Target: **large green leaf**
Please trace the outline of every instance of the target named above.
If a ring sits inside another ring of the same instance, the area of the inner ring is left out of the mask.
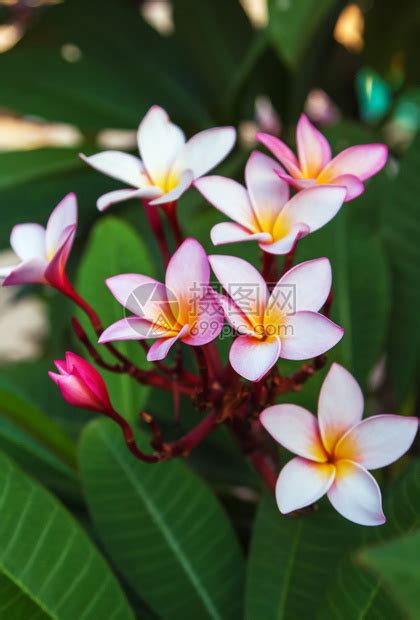
[[[402,609],[406,610],[412,620],[417,620],[420,606],[420,567],[419,563],[420,549],[420,531],[386,543],[366,548],[360,555],[360,560],[364,566],[373,571],[379,578],[384,580],[387,588],[399,602]]]
[[[322,502],[317,512],[295,517],[280,515],[273,496],[266,494],[261,501],[254,528],[247,574],[246,609],[246,620],[312,620],[326,588],[341,558],[360,538],[360,528],[338,516],[326,503]]]
[[[360,563],[360,552],[356,552],[343,562],[327,593],[326,600],[320,615],[320,620],[329,620],[338,616],[343,620],[372,620],[378,618],[394,619],[407,617],[404,609],[392,602],[387,593],[387,587],[382,578],[382,573],[378,574],[364,570]],[[400,536],[414,532],[418,532],[420,528],[420,461],[414,461],[392,490],[384,502],[384,511],[388,520],[386,525],[379,527],[364,530],[364,543],[369,545],[387,541],[393,541],[397,542]],[[398,588],[398,584],[394,582],[394,589]],[[404,594],[400,590],[398,599]]]
[[[400,403],[407,397],[415,381],[419,363],[420,333],[418,326],[418,309],[420,305],[420,290],[418,284],[420,276],[420,206],[419,202],[420,180],[418,172],[420,164],[420,134],[408,150],[401,162],[398,176],[394,184],[392,198],[384,214],[383,224],[388,256],[392,271],[392,296],[393,302],[391,320],[392,330],[389,335],[388,363],[394,384],[397,397]]]
[[[5,455],[0,455],[0,571],[14,586],[12,596],[17,595],[17,590],[27,595],[38,609],[44,612],[44,617],[74,620],[105,618],[133,620],[133,615],[115,577],[95,547],[81,528],[57,500],[18,468]],[[13,588],[3,580],[2,587]]]
[[[97,529],[109,553],[134,590],[165,620],[192,618],[226,620],[241,618],[243,562],[237,540],[225,515],[206,485],[179,460],[150,465],[135,460],[122,441],[119,430],[109,420],[99,420],[87,426],[81,441],[81,471],[88,503]]]
[[[332,318],[345,329],[344,337],[338,345],[329,353],[329,357],[345,365],[362,383],[366,383],[369,372],[379,359],[385,344],[388,323],[389,305],[389,287],[387,266],[378,235],[356,221],[347,210],[351,207],[345,204],[341,211],[331,223],[316,233],[306,238],[299,244],[296,262],[326,255],[332,263],[334,296],[332,310]]]
[[[104,281],[109,277],[125,273],[141,273],[153,275],[153,267],[148,253],[140,238],[131,227],[122,221],[112,217],[106,217],[98,222],[93,231],[81,263],[77,280],[79,292],[99,313],[105,328],[112,323],[123,318],[125,309],[114,299]],[[109,387],[114,405],[124,415],[129,416],[137,413],[147,397],[148,389],[138,384],[129,375],[118,375],[105,371],[103,373]],[[145,355],[137,341],[118,344],[119,350],[135,361],[144,363]],[[81,311],[77,313],[90,335],[92,342],[96,342],[97,338]],[[115,361],[106,351],[104,346],[100,346],[100,351],[106,359]]]
[[[21,589],[11,580],[3,574],[0,574],[0,620],[47,620],[52,617],[45,612]]]
[[[209,118],[191,77],[190,67],[181,56],[174,39],[164,39],[149,27],[141,17],[135,3],[127,1],[105,3],[100,0],[68,0],[63,3],[45,10],[31,30],[17,46],[0,57],[0,71],[3,77],[3,87],[0,96],[0,104],[21,113],[38,115],[51,120],[70,122],[90,131],[108,127],[122,127],[135,128],[149,106],[156,102],[169,107],[172,113],[188,124],[207,122]],[[69,44],[78,47],[81,53],[79,62],[67,62],[61,55],[62,47]]]
[[[284,61],[292,68],[296,68],[304,53],[311,42],[314,34],[328,12],[335,5],[335,0],[269,0],[269,19],[268,32],[273,44]]]

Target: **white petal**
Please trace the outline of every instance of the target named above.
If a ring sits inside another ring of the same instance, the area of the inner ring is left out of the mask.
[[[340,341],[343,336],[344,330],[340,327],[322,315],[314,312],[299,312],[294,315],[289,317],[282,338],[282,350],[281,357],[286,359],[297,360],[307,359],[321,355],[333,347]]]
[[[195,181],[194,185],[207,201],[228,217],[250,231],[255,232],[260,232],[247,191],[241,184],[231,179],[219,176],[208,176]]]
[[[374,478],[362,467],[356,463],[349,461],[339,461],[336,466],[336,477],[334,483],[328,492],[328,498],[335,509],[343,516],[351,521],[361,525],[370,526],[382,525],[386,520],[382,510],[381,493],[378,485]]]
[[[243,335],[236,338],[233,343],[230,350],[229,357],[230,362],[235,371],[241,376],[251,381],[260,381],[275,364],[279,358],[281,347],[281,340],[275,336],[262,341],[247,335]]]
[[[139,150],[148,174],[151,178],[153,184],[160,186],[164,185],[169,174],[173,162],[185,143],[185,136],[181,129],[170,121],[168,114],[160,106],[152,106],[141,122],[138,131],[138,140]]]
[[[214,245],[219,245],[247,241],[257,241],[268,243],[271,239],[271,235],[267,233],[252,233],[238,224],[228,222],[224,222],[215,225],[211,230],[210,236]]]
[[[205,130],[200,132],[191,138],[180,151],[175,161],[171,172],[175,174],[179,174],[184,170],[188,169],[193,171],[194,179],[197,179],[208,172],[220,163],[227,156],[234,146],[236,138],[236,130],[232,127],[221,127]]]
[[[333,363],[325,378],[320,391],[318,406],[318,417],[321,435],[325,446],[328,450],[332,452],[339,438],[348,430],[362,419],[364,407],[364,397],[359,385],[351,374],[339,364]]]
[[[317,463],[300,457],[296,457],[289,461],[281,471],[276,486],[276,498],[279,509],[281,513],[286,514],[310,505],[314,503],[327,493],[334,481],[335,473],[335,469],[334,465]]]
[[[165,285],[150,277],[138,274],[121,274],[107,279],[106,284],[117,301],[134,314],[150,321],[158,321],[158,317],[166,311],[168,306]]]
[[[45,240],[46,233],[44,228],[37,224],[27,223],[29,224],[17,224],[12,230],[10,239],[10,243],[14,251],[20,259],[26,261],[34,258],[45,259],[46,255]]]
[[[273,290],[269,300],[267,312],[273,308],[279,307],[279,310],[289,314],[304,311],[310,311],[317,312],[324,304],[330,292],[332,281],[331,262],[326,258],[319,258],[300,263],[288,271],[279,281]],[[285,300],[288,300],[288,306],[284,308]]]
[[[286,218],[292,223],[303,223],[310,227],[311,232],[316,231],[330,221],[337,213],[341,207],[346,197],[346,188],[332,185],[322,185],[302,190],[297,193],[285,206],[279,218]],[[274,236],[276,235],[274,228]]]
[[[297,127],[296,137],[300,166],[305,176],[310,177],[317,177],[319,173],[331,159],[331,149],[329,144],[325,137],[315,127],[303,113],[299,120]]]
[[[123,152],[109,150],[90,156],[86,156],[80,153],[80,158],[96,170],[113,178],[128,184],[136,188],[141,188],[145,186],[150,185],[150,181],[148,177],[144,166],[140,159],[132,155]]]
[[[367,469],[375,469],[387,466],[395,461],[408,451],[414,440],[417,433],[419,423],[418,418],[383,414],[365,419],[349,430],[340,440],[335,449],[335,455],[337,459],[348,459],[353,460]]]
[[[38,258],[35,258],[30,260],[22,262],[18,266],[13,267],[2,284],[4,286],[20,285],[38,283],[45,283],[45,270],[47,265],[46,261]]]
[[[74,193],[68,193],[55,208],[51,214],[47,224],[45,241],[46,245],[47,256],[49,257],[55,253],[69,233],[69,228],[77,226],[77,200]]]
[[[100,344],[113,341],[140,340],[151,338],[161,338],[169,333],[166,330],[152,325],[149,321],[136,317],[126,317],[114,323],[104,330],[98,341]]]
[[[191,170],[185,170],[181,175],[180,179],[179,184],[175,187],[169,192],[156,199],[150,201],[150,205],[159,205],[167,203],[173,202],[179,199],[182,194],[191,186],[193,179],[193,175]]]
[[[157,340],[151,346],[147,355],[147,361],[158,361],[164,359],[167,355],[170,349],[182,336],[188,330],[188,326],[184,326],[184,328],[174,336],[166,338],[161,338]]]
[[[233,256],[215,255],[211,255],[209,259],[212,269],[228,295],[232,298],[238,307],[253,325],[261,325],[263,321],[264,313],[268,299],[268,291],[266,283],[260,274],[251,264],[244,260]]]
[[[248,160],[246,167],[245,174],[246,184],[255,214],[261,230],[271,233],[276,219],[289,198],[289,187],[287,183],[278,177],[274,170],[279,168],[278,162],[268,156],[256,151],[254,151]]]
[[[291,404],[280,404],[269,407],[262,412],[260,416],[261,423],[274,439],[288,450],[302,457],[319,462],[327,462],[328,456],[323,447],[319,431],[318,422],[316,418],[307,410],[297,405]]]
[[[150,200],[162,195],[162,190],[154,186],[150,186],[137,190],[126,189],[116,190],[105,194],[99,197],[96,204],[99,211],[104,211],[110,206],[117,203],[137,198],[141,199]]]

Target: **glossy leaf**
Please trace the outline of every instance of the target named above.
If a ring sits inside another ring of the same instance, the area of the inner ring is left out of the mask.
[[[18,590],[28,595],[40,610],[44,611],[47,617],[69,620],[95,619],[105,617],[117,620],[133,620],[133,615],[116,579],[96,548],[78,524],[55,498],[25,474],[4,455],[0,455],[0,570],[14,586],[14,594]],[[3,580],[0,587],[13,588]],[[36,617],[43,617],[38,610]]]
[[[223,511],[206,485],[179,460],[150,465],[135,460],[122,441],[119,430],[110,421],[98,420],[88,426],[82,437],[80,452],[82,477],[88,503],[96,527],[111,557],[132,587],[162,619],[169,620],[192,618],[226,620],[241,619],[243,562],[237,540]]]
[[[418,284],[420,273],[419,267],[420,263],[420,207],[418,198],[420,191],[420,180],[418,172],[420,164],[420,137],[417,137],[401,161],[399,173],[393,185],[392,199],[388,205],[383,217],[383,233],[385,237],[388,258],[392,269],[392,296],[393,302],[391,319],[392,331],[389,335],[388,350],[388,362],[397,397],[400,403],[405,400],[414,384],[419,361],[420,333],[418,326],[418,309],[420,305],[420,291]]]

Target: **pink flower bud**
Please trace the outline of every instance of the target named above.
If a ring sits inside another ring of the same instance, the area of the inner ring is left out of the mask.
[[[66,352],[66,360],[55,360],[55,364],[60,374],[49,371],[49,376],[58,386],[65,401],[71,405],[77,407],[107,414],[113,414],[114,410],[111,403],[106,385],[103,379],[96,369],[89,363],[79,356],[71,352]]]

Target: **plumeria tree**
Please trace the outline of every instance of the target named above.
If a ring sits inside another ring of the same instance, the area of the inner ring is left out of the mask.
[[[153,80],[131,149],[93,148],[86,138],[82,153],[71,152],[71,162],[86,178],[82,186],[66,187],[55,207],[42,197],[46,224],[26,222],[15,211],[9,241],[16,258],[0,269],[3,290],[40,294],[51,309],[53,339],[45,352],[46,366],[39,361],[29,369],[49,406],[47,415],[28,401],[20,365],[18,380],[10,374],[0,388],[8,423],[0,428],[0,590],[0,612],[11,618],[130,618],[261,620],[313,618],[415,617],[416,596],[411,592],[420,541],[419,469],[415,443],[419,423],[413,399],[413,376],[402,378],[383,357],[397,348],[392,339],[407,340],[404,324],[385,340],[391,290],[379,232],[378,196],[385,196],[397,165],[382,137],[367,139],[366,134],[318,117],[309,104],[297,108],[282,130],[278,114],[270,102],[257,103],[251,146],[243,141],[243,129],[235,110],[261,52],[259,37],[220,113],[218,126],[205,120],[179,126],[171,118],[186,118],[177,106],[161,105]],[[58,32],[65,33],[75,3],[56,9]],[[278,42],[282,8],[271,7],[269,36]],[[132,12],[113,8],[109,14],[121,20],[130,40]],[[290,72],[295,61],[276,43]],[[325,114],[334,117],[336,109],[327,97]],[[104,67],[119,63],[107,51]]]

